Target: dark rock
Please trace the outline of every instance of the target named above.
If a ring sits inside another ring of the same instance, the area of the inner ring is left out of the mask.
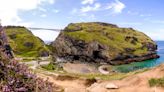
[[[16,38],[16,34],[12,34],[8,36],[12,39],[15,39]]]
[[[101,22],[92,22],[103,26],[106,26],[114,28],[118,28],[118,26],[114,24],[105,23]]]
[[[106,51],[104,50],[108,49],[104,46],[103,46],[97,42],[86,43],[83,41],[72,39],[68,37],[65,37],[63,36],[65,40],[61,39],[62,38],[57,38],[57,41],[60,41],[58,42],[53,43],[53,46],[55,46],[57,50],[56,55],[57,53],[58,57],[67,59],[72,60],[77,60],[87,62],[93,61],[94,62],[99,62],[101,60],[107,59],[108,56],[106,55]],[[62,47],[61,45],[62,43]]]
[[[49,52],[47,51],[41,51],[40,53],[39,51],[39,56],[42,57],[48,57],[49,56]]]
[[[28,42],[26,42],[25,44],[24,42],[24,46],[29,47],[27,48],[32,48],[34,45],[34,43]]]
[[[132,48],[125,48],[126,53],[127,52],[131,52],[136,51]]]

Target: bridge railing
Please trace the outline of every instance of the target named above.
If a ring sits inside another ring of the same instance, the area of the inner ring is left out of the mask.
[[[62,29],[58,29],[48,28],[39,28],[31,27],[27,27],[28,29],[33,30],[47,30],[54,31],[58,31],[58,32],[62,31]]]

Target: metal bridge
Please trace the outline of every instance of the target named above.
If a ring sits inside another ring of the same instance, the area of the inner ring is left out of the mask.
[[[26,27],[30,30],[46,30],[55,31],[59,32],[63,30],[62,29],[58,29],[48,28],[42,28],[30,27]]]

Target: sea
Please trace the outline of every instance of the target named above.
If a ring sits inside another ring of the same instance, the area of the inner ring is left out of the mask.
[[[115,71],[125,73],[141,69],[147,68],[151,68],[159,65],[163,63],[164,63],[164,41],[156,41],[156,42],[158,46],[158,48],[157,52],[160,57],[161,58],[155,59],[147,60],[140,62],[134,62],[129,64],[121,65],[113,66],[113,68]]]

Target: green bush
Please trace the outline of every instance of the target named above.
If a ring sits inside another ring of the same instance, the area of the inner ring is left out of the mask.
[[[149,84],[151,87],[156,86],[164,87],[164,77],[160,78],[156,78],[158,79],[154,78],[153,78],[149,80]]]
[[[59,71],[64,69],[52,63],[51,63],[47,65],[43,65],[42,68],[43,68],[50,71],[55,71],[53,70]]]

